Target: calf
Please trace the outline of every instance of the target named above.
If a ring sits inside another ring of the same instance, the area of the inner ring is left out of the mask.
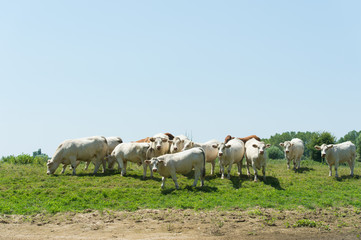
[[[165,184],[165,178],[171,176],[175,184],[176,189],[179,189],[179,186],[177,182],[177,178],[176,173],[185,174],[189,173],[194,168],[195,178],[193,185],[194,188],[197,184],[199,177],[201,178],[201,186],[205,185],[204,184],[205,170],[205,152],[201,147],[192,149],[173,154],[168,154],[161,156],[153,158],[149,160],[144,161],[151,166],[153,172],[158,172],[162,177],[162,181],[161,188],[164,188]]]
[[[151,144],[147,143],[123,143],[118,145],[117,145],[111,154],[111,157],[112,161],[117,161],[119,166],[121,169],[121,176],[125,176],[126,174],[127,162],[129,161],[135,163],[139,165],[143,165],[143,178],[145,178],[148,165],[143,162],[147,159],[146,153]],[[151,178],[153,175],[152,170],[151,172]]]
[[[224,179],[224,167],[228,165],[228,173],[227,178],[230,179],[230,175],[231,169],[233,164],[236,163],[238,167],[238,173],[239,177],[241,175],[241,171],[243,160],[245,149],[245,147],[244,142],[238,139],[233,139],[227,142],[227,144],[223,143],[222,143],[218,145],[216,144],[212,145],[212,147],[218,149],[218,154],[219,158],[221,175],[221,179]]]
[[[301,158],[304,152],[304,144],[302,140],[297,138],[295,138],[290,141],[286,141],[283,143],[278,144],[284,148],[285,157],[287,160],[287,166],[289,170],[290,168],[290,163],[291,159],[293,161],[294,169],[295,171],[300,168],[300,164]]]
[[[321,150],[321,157],[326,159],[327,164],[328,162],[329,168],[329,176],[332,176],[332,166],[335,165],[335,176],[338,177],[338,167],[340,163],[344,163],[347,162],[350,168],[350,175],[353,176],[353,173],[355,164],[356,152],[356,148],[355,146],[352,142],[349,141],[338,144],[328,144],[330,145],[323,144],[320,146],[316,145],[314,149]]]
[[[272,145],[268,144],[265,144],[265,143],[261,141],[261,142],[253,138],[253,139],[248,140],[246,144],[245,145],[246,150],[245,157],[246,155],[247,171],[247,175],[250,176],[249,165],[252,165],[252,167],[254,171],[254,181],[258,181],[258,177],[257,168],[259,171],[262,167],[262,170],[264,181],[266,180],[265,172],[266,170],[266,163],[267,157],[266,152],[266,148],[268,148]]]
[[[184,147],[182,151],[196,147],[201,147],[205,151],[206,161],[207,162],[211,163],[211,175],[215,174],[214,173],[215,165],[215,161],[218,155],[218,149],[216,148],[211,147],[216,144],[219,145],[220,143],[220,142],[214,139],[203,143],[197,143],[190,141],[185,143]]]

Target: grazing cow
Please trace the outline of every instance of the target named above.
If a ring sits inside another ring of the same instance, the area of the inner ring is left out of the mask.
[[[159,133],[150,138],[150,147],[147,154],[150,157],[148,158],[156,157],[169,153],[170,148],[169,137],[169,136],[162,133]]]
[[[215,167],[215,161],[218,155],[218,149],[216,148],[211,147],[216,144],[219,145],[220,143],[220,142],[214,139],[203,143],[197,143],[190,141],[185,143],[184,147],[182,151],[196,147],[200,147],[204,149],[206,157],[206,162],[211,163],[211,175],[215,174],[214,173]]]
[[[60,144],[55,153],[52,159],[48,161],[47,166],[47,174],[53,174],[61,162],[64,165],[62,173],[63,173],[67,165],[71,164],[73,171],[74,176],[76,172],[77,161],[92,161],[95,166],[94,175],[98,170],[101,164],[103,164],[103,172],[105,172],[105,156],[107,155],[108,147],[106,138],[104,137],[95,136],[95,137],[82,138],[80,139],[66,140]]]
[[[278,144],[284,148],[285,157],[287,160],[287,166],[289,170],[290,168],[290,161],[293,160],[294,170],[296,170],[300,168],[300,164],[301,158],[304,152],[304,144],[302,140],[298,138],[295,138],[290,141],[286,141],[283,143]]]
[[[179,189],[179,186],[177,182],[177,178],[176,173],[185,174],[189,173],[194,168],[195,179],[193,185],[194,188],[197,184],[199,177],[201,177],[201,186],[205,185],[204,184],[205,170],[205,151],[201,148],[194,148],[188,150],[173,154],[168,154],[161,156],[153,158],[149,160],[144,161],[151,166],[153,172],[158,172],[162,177],[162,182],[161,187],[164,188],[166,176],[167,177],[171,176],[175,184],[176,189]]]
[[[110,157],[113,161],[117,161],[119,166],[122,170],[121,171],[121,176],[125,176],[126,174],[127,162],[129,161],[135,163],[139,165],[143,165],[143,178],[145,178],[148,165],[143,162],[147,159],[146,153],[151,144],[147,143],[123,143],[118,145],[117,145],[113,151],[112,150],[111,157]],[[151,172],[151,178],[153,175],[152,170]]]
[[[247,175],[250,176],[249,165],[252,165],[252,167],[254,171],[255,176],[254,177],[254,181],[258,181],[258,177],[257,168],[259,171],[262,167],[263,177],[265,182],[266,178],[265,172],[266,168],[266,163],[267,157],[266,152],[266,148],[268,148],[272,145],[268,144],[265,144],[265,143],[261,141],[261,142],[253,138],[249,140],[248,140],[246,144],[245,145],[246,150],[245,157],[246,155],[247,171]]]
[[[349,141],[338,144],[328,144],[330,145],[323,144],[320,146],[316,145],[314,149],[321,150],[321,157],[326,159],[327,164],[328,162],[329,168],[329,176],[332,176],[332,166],[335,165],[335,176],[338,177],[338,167],[340,163],[344,163],[347,162],[350,168],[350,175],[353,176],[353,173],[355,164],[356,152],[356,148],[354,144],[350,141]]]
[[[261,141],[261,140],[258,136],[254,135],[252,135],[242,138],[237,138],[243,141],[245,143],[249,140],[253,138],[254,138],[259,141]],[[232,135],[227,135],[224,142],[225,144],[230,140],[236,138],[231,136]]]
[[[225,143],[217,144],[212,145],[212,147],[217,149],[219,158],[221,175],[221,179],[224,179],[224,167],[228,167],[228,173],[227,178],[230,179],[230,175],[231,169],[233,164],[236,163],[238,167],[238,173],[239,177],[241,175],[241,171],[245,149],[245,145],[244,145],[243,141],[242,141],[238,139],[231,139],[226,145]]]
[[[190,141],[187,137],[183,135],[179,135],[179,136],[174,137],[174,139],[169,141],[171,144],[170,149],[170,153],[174,153],[182,151],[184,147],[184,145]]]

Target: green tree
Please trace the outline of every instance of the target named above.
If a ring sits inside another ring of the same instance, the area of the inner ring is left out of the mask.
[[[284,153],[279,147],[275,146],[271,146],[268,150],[267,148],[268,157],[271,159],[283,159],[284,157]]]
[[[340,138],[338,141],[338,143],[347,142],[345,141],[350,141],[355,144],[356,144],[357,140],[357,139],[359,136],[361,132],[361,131],[359,132],[358,132],[355,130],[348,132],[345,136]]]

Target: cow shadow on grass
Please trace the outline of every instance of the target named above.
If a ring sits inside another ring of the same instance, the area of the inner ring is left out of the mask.
[[[260,177],[259,180],[260,181],[264,182],[264,184],[269,185],[278,190],[284,190],[286,189],[282,188],[278,179],[274,177],[270,176],[266,176],[266,181],[263,180],[263,177]]]
[[[314,168],[304,167],[300,167],[300,168],[296,170],[291,170],[294,171],[296,172],[294,173],[302,173],[307,172],[314,171]]]
[[[163,189],[161,190],[161,194],[166,195],[173,193],[174,191],[179,191],[186,190],[190,192],[204,192],[208,193],[210,192],[214,192],[218,191],[218,188],[209,186],[198,187],[186,186],[184,187],[182,187],[178,190],[175,188],[171,188]]]
[[[349,175],[344,175],[340,177],[337,177],[336,180],[340,182],[347,180],[345,179],[360,179],[360,176],[358,175],[351,176]]]
[[[143,175],[139,175],[128,173],[123,177],[129,177],[143,181],[152,180],[159,182],[160,182],[163,180],[159,177],[155,177],[157,176],[150,177],[149,175],[147,176],[143,179]]]

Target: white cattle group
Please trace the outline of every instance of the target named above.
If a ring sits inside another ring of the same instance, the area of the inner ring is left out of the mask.
[[[62,174],[69,164],[72,168],[72,174],[76,175],[76,168],[81,161],[86,162],[86,169],[91,161],[95,166],[94,175],[102,165],[104,173],[108,162],[108,169],[112,169],[116,162],[122,176],[126,176],[127,162],[132,162],[143,166],[143,178],[146,178],[147,167],[150,169],[150,177],[153,178],[153,172],[158,172],[162,177],[162,188],[164,188],[165,180],[168,176],[172,178],[178,190],[178,186],[176,174],[186,174],[194,169],[195,180],[193,186],[197,185],[198,179],[201,178],[201,186],[204,186],[205,168],[205,162],[211,163],[211,176],[215,173],[216,158],[219,158],[220,173],[223,180],[227,167],[227,178],[231,179],[231,171],[233,164],[237,164],[238,170],[238,175],[242,175],[243,158],[246,158],[247,177],[251,177],[249,167],[252,166],[254,173],[254,181],[258,181],[258,170],[262,170],[264,182],[266,179],[267,158],[266,149],[271,146],[260,140],[256,135],[252,135],[245,141],[241,138],[227,137],[224,143],[215,140],[211,140],[204,143],[197,143],[183,135],[175,136],[169,133],[161,133],[137,141],[124,143],[120,137],[107,137],[97,136],[85,138],[66,140],[59,145],[52,158],[47,164],[47,174],[54,174],[59,165],[63,164]],[[321,150],[321,155],[329,165],[329,176],[332,176],[332,166],[335,166],[336,177],[338,177],[338,166],[342,163],[348,163],[351,171],[351,176],[353,176],[356,154],[356,146],[349,141],[344,143],[315,146],[316,150]],[[300,170],[300,164],[304,151],[304,144],[301,139],[296,138],[278,144],[283,147],[288,169],[290,169],[290,162],[293,161],[294,171]]]

